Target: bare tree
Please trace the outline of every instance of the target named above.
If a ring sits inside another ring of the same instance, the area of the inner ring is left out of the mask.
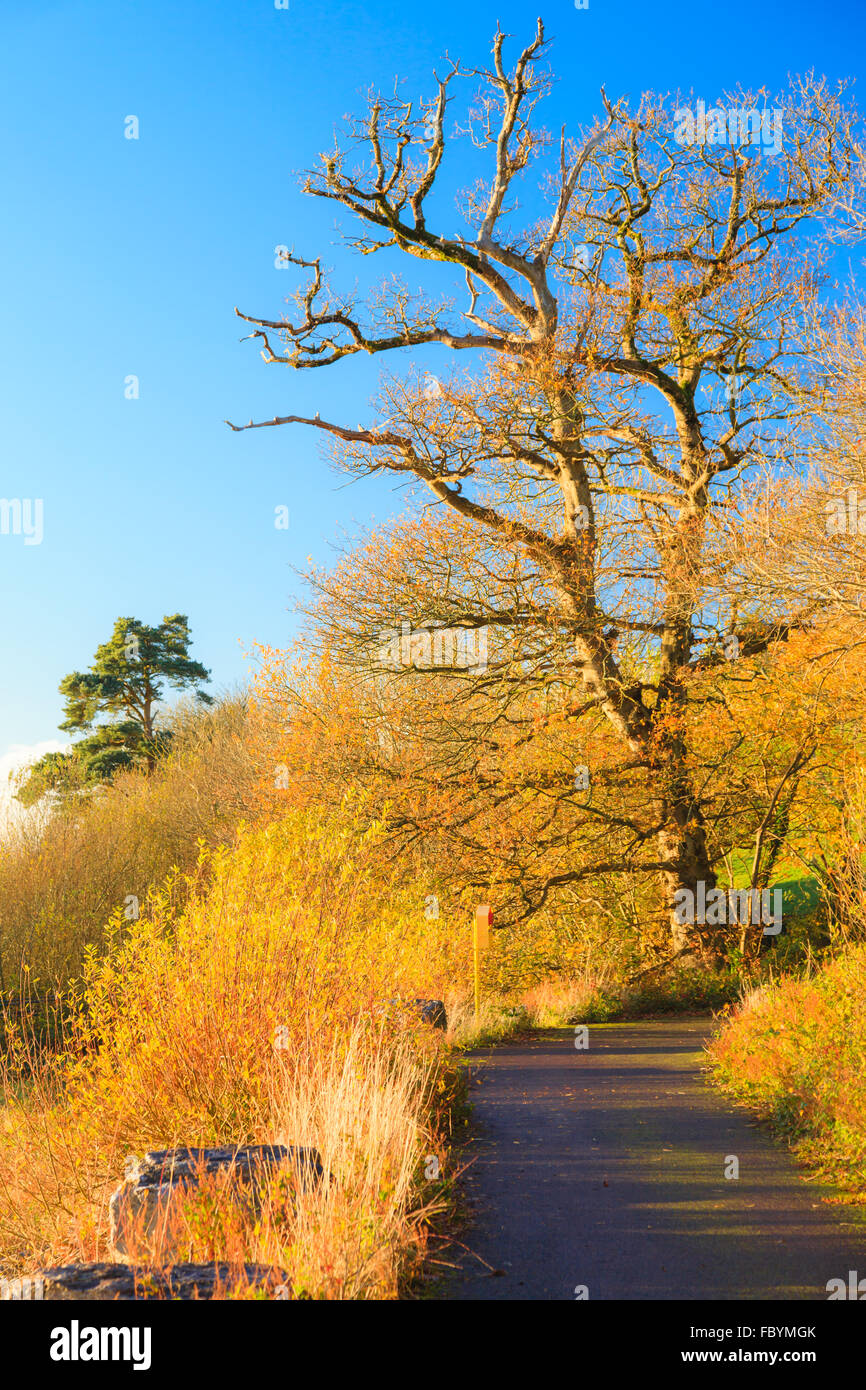
[[[729,565],[728,582],[736,585],[744,601],[759,605],[782,621],[794,617],[835,624],[841,642],[863,642],[866,613],[866,307],[851,294],[815,318],[814,335],[816,342],[815,370],[821,382],[823,408],[809,439],[809,468],[798,478],[767,474],[760,489],[729,514],[721,543],[719,563]]]
[[[339,441],[341,465],[358,474],[377,471],[417,480],[442,507],[516,558],[559,638],[559,669],[573,687],[572,718],[601,714],[649,789],[654,855],[643,866],[657,875],[669,905],[678,889],[715,886],[701,788],[694,780],[689,705],[699,678],[732,654],[761,652],[787,629],[751,619],[739,630],[736,606],[707,572],[706,538],[763,467],[800,458],[800,428],[816,407],[807,312],[816,299],[822,254],[813,219],[830,210],[857,178],[852,116],[842,96],[812,77],[795,83],[778,106],[768,92],[728,94],[713,120],[683,136],[684,101],[645,96],[635,110],[602,94],[603,118],[577,140],[552,141],[533,118],[550,81],[540,65],[546,46],[541,20],[533,40],[507,69],[504,33],[496,32],[490,69],[451,67],[427,106],[373,96],[367,114],[306,178],[306,192],[341,205],[361,227],[351,243],[364,255],[395,250],[463,276],[469,301],[458,319],[448,302],[413,296],[402,285],[383,292],[365,314],[330,289],[320,259],[287,258],[310,275],[294,319],[270,320],[245,314],[267,362],[301,370],[332,365],[348,357],[436,345],[479,359],[474,377],[460,370],[430,393],[416,376],[384,382],[381,421],[362,428],[291,413],[233,429],[304,423]],[[429,226],[427,209],[448,148],[461,138],[490,162],[486,180],[462,196],[453,233]],[[529,187],[526,201],[539,215],[516,228],[517,194],[526,174],[552,151],[543,201]],[[716,951],[712,930],[682,925],[670,909],[674,948],[683,957]],[[466,76],[478,85],[461,132],[445,129],[454,84]],[[755,134],[764,112],[778,113],[783,138],[756,156]],[[505,631],[521,628],[520,607],[503,616]],[[629,870],[619,853],[608,870]]]

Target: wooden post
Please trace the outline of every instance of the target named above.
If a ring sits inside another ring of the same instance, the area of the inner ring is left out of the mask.
[[[474,990],[475,1024],[479,1027],[480,1015],[480,951],[489,947],[489,933],[492,926],[493,916],[492,908],[487,905],[479,905],[476,909],[473,934],[474,960]]]

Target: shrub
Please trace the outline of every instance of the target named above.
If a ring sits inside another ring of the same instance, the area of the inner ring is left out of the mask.
[[[172,1146],[272,1142],[313,1144],[331,1176],[320,1190],[288,1202],[275,1193],[257,1222],[221,1202],[189,1212],[184,1247],[190,1257],[271,1262],[287,1272],[294,1292],[329,1297],[391,1296],[424,1245],[420,1214],[431,1198],[422,1160],[442,1147],[436,1101],[450,1089],[438,1037],[421,1025],[409,1028],[381,1004],[394,995],[431,993],[459,967],[445,923],[426,921],[420,895],[383,874],[376,834],[357,835],[348,813],[343,821],[294,812],[266,827],[241,827],[236,845],[205,852],[178,909],[170,892],[154,893],[141,920],[128,923],[117,913],[109,926],[106,951],[88,950],[81,984],[69,993],[63,1050],[41,1049],[24,1027],[14,1028],[5,1062],[5,1099],[0,1136],[0,1248],[7,1263],[104,1257],[108,1196],[119,1178],[125,1153]]]
[[[0,991],[16,992],[25,969],[47,989],[65,983],[80,971],[86,947],[100,943],[105,923],[131,896],[143,902],[151,888],[163,884],[172,869],[191,871],[199,856],[199,840],[211,846],[231,840],[238,819],[247,812],[253,797],[255,774],[247,743],[245,701],[234,695],[207,712],[183,706],[173,714],[173,752],[149,775],[143,772],[121,772],[109,786],[56,807],[48,817],[29,818],[9,832],[0,845]],[[185,879],[176,875],[175,891],[183,891]]]
[[[709,1048],[709,1059],[717,1080],[731,1094],[746,1102],[792,1142],[803,1160],[854,1192],[866,1192],[866,1075],[862,1064],[866,1042],[866,948],[858,946],[849,948],[809,978],[788,977],[750,992],[733,1010]]]

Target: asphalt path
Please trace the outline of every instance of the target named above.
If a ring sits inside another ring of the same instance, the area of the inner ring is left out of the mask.
[[[443,1292],[450,1300],[609,1300],[828,1299],[828,1280],[866,1274],[866,1225],[849,1209],[832,1204],[833,1191],[805,1179],[786,1150],[706,1083],[701,1067],[709,1017],[589,1026],[587,1049],[575,1048],[575,1029],[555,1029],[473,1054],[470,1094],[474,1109],[474,1135],[464,1156],[469,1166],[461,1179],[468,1218],[454,1259],[460,1267]]]

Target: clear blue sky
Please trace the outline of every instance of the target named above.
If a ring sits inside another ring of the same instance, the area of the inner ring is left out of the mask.
[[[241,647],[256,641],[285,645],[295,629],[293,564],[326,557],[340,530],[403,510],[404,497],[377,480],[345,487],[321,459],[319,443],[301,428],[234,434],[221,422],[299,410],[354,422],[368,417],[377,366],[356,360],[322,372],[294,373],[262,362],[232,307],[278,318],[294,273],[275,270],[273,248],[286,242],[305,255],[321,252],[348,289],[363,270],[334,239],[334,208],[301,197],[294,174],[330,144],[334,124],[361,105],[362,90],[406,76],[409,95],[431,94],[430,72],[446,50],[468,63],[485,63],[497,18],[522,41],[531,37],[538,8],[504,0],[412,6],[378,1],[357,5],[291,0],[289,10],[256,0],[0,0],[0,231],[3,283],[1,497],[44,499],[44,538],[40,546],[0,535],[0,588],[3,594],[0,675],[0,750],[55,737],[61,705],[56,686],[66,671],[86,666],[120,614],[153,623],[175,610],[190,615],[196,656],[212,669],[215,688],[241,681],[247,669]],[[814,68],[833,79],[857,74],[863,55],[863,0],[807,2],[591,0],[587,11],[559,0],[541,6],[560,83],[544,114],[548,126],[592,121],[602,82],[611,95],[683,88],[709,98],[734,85],[782,87],[788,73]],[[124,118],[133,113],[141,121],[138,141],[124,139]],[[274,530],[274,507],[290,507],[290,530]],[[124,399],[124,379],[134,373],[140,380],[140,399]]]

